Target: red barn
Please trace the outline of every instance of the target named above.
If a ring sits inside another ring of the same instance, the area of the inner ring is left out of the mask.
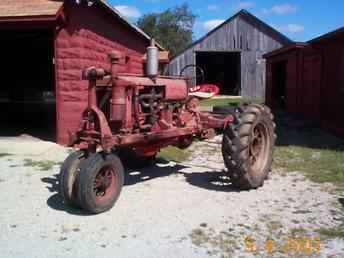
[[[274,51],[269,53],[264,56],[267,60],[267,70],[266,103],[273,108],[283,108],[287,111],[294,114],[299,117],[318,123],[321,127],[338,135],[344,136],[344,121],[343,117],[344,101],[344,27],[337,30],[314,39],[306,43],[297,43]]]
[[[135,73],[143,73],[144,55],[151,39],[138,28],[130,23],[104,1],[96,1],[89,7],[86,0],[78,4],[74,1],[52,0],[0,0],[0,71],[1,75],[0,94],[0,109],[2,120],[0,130],[0,136],[9,136],[14,134],[27,133],[44,137],[54,137],[58,143],[64,144],[68,143],[70,130],[75,130],[79,124],[80,113],[86,104],[87,94],[87,82],[81,80],[81,70],[92,65],[108,68],[107,55],[111,50],[118,50],[123,53],[122,72]]]

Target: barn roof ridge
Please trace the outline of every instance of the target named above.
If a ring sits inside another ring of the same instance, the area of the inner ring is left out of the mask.
[[[344,33],[344,26],[340,27],[334,30],[329,32],[316,37],[306,42],[310,44],[323,40],[333,37],[335,37],[340,34],[343,33]]]
[[[103,4],[103,6],[107,8],[121,20],[138,33],[140,34],[148,40],[150,41],[151,39],[152,38],[141,29],[137,26],[135,25],[131,22],[124,16],[114,7],[109,4],[104,0],[99,0],[99,2]],[[162,50],[166,50],[157,42],[154,43],[159,47],[161,51]]]
[[[291,50],[303,48],[330,38],[335,37],[343,33],[344,35],[344,26],[338,28],[337,29],[321,35],[305,42],[294,42],[293,44],[285,46],[265,54],[263,57],[266,58],[274,56]]]
[[[255,16],[245,9],[242,9],[239,11],[219,25],[194,42],[186,48],[172,58],[171,61],[178,57],[179,56],[192,47],[196,45],[209,36],[239,16],[253,19],[260,24],[268,29],[276,35],[282,40],[289,43],[290,43],[294,42],[286,36]]]
[[[263,58],[267,58],[283,53],[291,50],[300,49],[305,47],[308,46],[308,43],[300,42],[295,42],[293,43],[285,46],[274,50],[263,55]]]

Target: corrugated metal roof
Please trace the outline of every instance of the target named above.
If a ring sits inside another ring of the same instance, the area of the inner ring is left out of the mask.
[[[63,5],[63,0],[0,0],[0,17],[12,17],[35,16],[52,16],[56,15],[58,11]]]

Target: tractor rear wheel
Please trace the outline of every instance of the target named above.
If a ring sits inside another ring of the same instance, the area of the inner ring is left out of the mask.
[[[223,135],[222,150],[223,158],[233,185],[243,190],[254,189],[262,186],[271,169],[273,153],[276,138],[275,131],[275,124],[273,120],[273,116],[269,108],[265,105],[252,104],[239,107],[234,114],[235,121],[226,128]]]
[[[66,159],[62,165],[60,170],[59,179],[59,192],[62,199],[65,204],[70,206],[79,207],[78,203],[76,186],[76,182],[80,165],[80,164],[85,158],[85,153],[81,151],[77,151],[70,154]]]
[[[97,214],[98,213],[104,212],[112,208],[119,197],[124,183],[124,171],[123,166],[119,158],[113,154],[97,153],[89,156],[89,158],[85,160],[80,168],[80,172],[78,180],[78,195],[80,206],[85,210],[91,213]]]

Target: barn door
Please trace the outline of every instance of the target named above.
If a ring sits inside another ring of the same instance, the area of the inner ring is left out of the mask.
[[[321,110],[320,112],[320,107],[321,75],[321,70],[322,64],[321,59],[321,55],[317,53],[312,53],[312,54],[305,56],[303,66],[303,76],[302,95],[301,97],[302,101],[301,105],[302,111],[301,111],[305,117],[305,118],[310,119],[316,122],[320,122],[321,117],[320,116]]]
[[[209,52],[201,51],[196,53],[196,65],[203,69],[204,73],[204,81],[199,80],[203,77],[198,76],[197,84],[205,83],[206,84],[213,84],[217,85],[220,89],[220,94],[225,95],[240,95],[241,91],[241,52],[225,52],[211,51]],[[196,71],[199,73],[199,70]]]

